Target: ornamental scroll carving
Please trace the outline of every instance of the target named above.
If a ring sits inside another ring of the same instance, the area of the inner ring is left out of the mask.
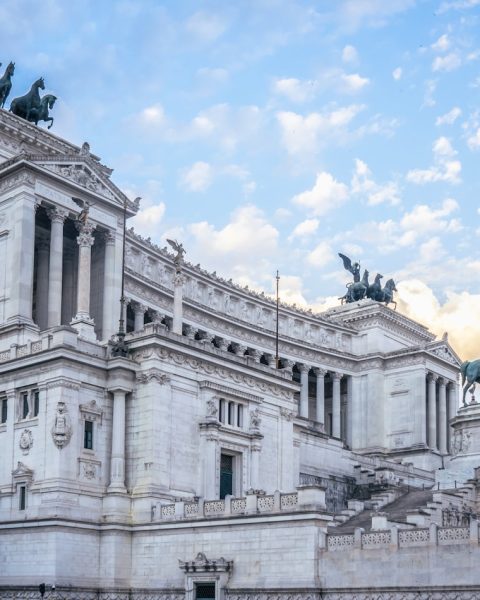
[[[54,423],[52,427],[51,433],[53,441],[58,448],[61,449],[69,443],[72,433],[72,427],[66,404],[63,402],[58,402]]]
[[[136,379],[139,383],[144,384],[150,383],[152,381],[157,381],[161,386],[169,382],[170,382],[170,376],[163,372],[157,369],[151,369],[141,373],[137,373]]]

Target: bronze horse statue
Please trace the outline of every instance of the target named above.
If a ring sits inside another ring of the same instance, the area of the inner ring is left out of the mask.
[[[28,121],[33,122],[38,126],[38,121],[51,122],[47,129],[50,129],[54,121],[53,117],[49,117],[49,110],[52,109],[56,100],[56,96],[50,94],[46,94],[46,95],[42,97],[39,108],[32,108],[29,113]]]
[[[382,293],[382,288],[380,280],[384,276],[379,273],[377,273],[373,284],[369,285],[366,294],[367,298],[374,300],[379,301]]]
[[[15,67],[15,63],[10,62],[6,68],[4,75],[0,79],[0,107],[3,108],[6,100],[10,92],[12,86],[11,79],[14,73]]]
[[[393,293],[398,291],[396,287],[393,279],[389,279],[384,286],[381,291],[379,295],[375,298],[377,301],[385,303],[386,306],[392,302],[395,306],[395,311],[397,307],[397,302],[393,299]]]
[[[45,89],[44,78],[40,78],[33,83],[29,92],[23,96],[15,98],[11,101],[10,111],[16,115],[27,120],[31,120],[30,116],[33,109],[39,109],[41,105],[41,100],[39,92],[39,89]]]
[[[366,297],[367,290],[369,287],[368,277],[369,275],[369,271],[365,270],[361,281],[351,283],[347,284],[347,293],[340,299],[342,304],[345,302],[349,303],[361,300]]]
[[[461,365],[461,369],[463,392],[463,405],[466,406],[465,395],[470,388],[472,395],[474,393],[477,382],[480,382],[480,359],[472,361],[466,361]]]

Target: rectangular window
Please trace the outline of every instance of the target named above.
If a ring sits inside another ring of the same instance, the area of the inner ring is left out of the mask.
[[[233,472],[234,456],[226,454],[221,454],[220,467],[220,499],[224,499],[228,495],[233,495]]]
[[[215,582],[196,582],[195,585],[195,600],[215,600]]]
[[[243,406],[239,404],[237,408],[238,408],[237,421],[237,426],[239,427],[243,427]]]
[[[87,449],[93,449],[93,422],[91,421],[85,421],[84,434],[84,448]]]
[[[8,402],[7,398],[3,397],[4,398],[0,398],[1,410],[1,418],[0,423],[3,423],[2,424],[7,422],[8,410]]]
[[[226,422],[225,421],[225,401],[224,399],[220,399],[219,404],[219,421],[222,423]]]
[[[234,425],[234,412],[235,406],[233,402],[229,402],[228,405],[228,424],[230,425]]]
[[[34,411],[33,416],[38,416],[39,412],[39,392],[38,390],[34,390],[32,391],[33,401]]]
[[[19,510],[25,510],[26,508],[26,486],[22,485],[19,489]]]
[[[22,419],[26,419],[28,417],[29,413],[29,409],[28,392],[23,392],[21,396],[22,401],[21,405],[22,413]]]

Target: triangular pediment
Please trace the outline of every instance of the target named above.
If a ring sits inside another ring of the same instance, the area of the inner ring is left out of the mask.
[[[462,362],[458,355],[455,352],[448,342],[444,341],[439,342],[435,342],[430,345],[426,347],[427,352],[445,361],[458,367],[460,366]]]

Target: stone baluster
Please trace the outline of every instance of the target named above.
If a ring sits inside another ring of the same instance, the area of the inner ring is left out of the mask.
[[[244,356],[247,349],[248,348],[244,345],[239,343],[235,343],[233,347],[234,351],[235,354],[242,357]]]
[[[300,363],[299,365],[297,362],[297,367],[300,373],[301,384],[300,395],[299,415],[304,418],[308,418],[308,390],[309,372],[309,368],[307,365]]]
[[[436,412],[436,384],[438,376],[430,372],[428,375],[428,444],[431,450],[437,450],[437,435],[436,420],[437,419]]]
[[[332,373],[333,381],[332,404],[332,436],[340,439],[341,435],[341,406],[340,385],[342,374],[340,373]]]
[[[104,254],[104,284],[103,307],[102,332],[102,338],[105,340],[112,338],[118,327],[117,323],[119,308],[119,301],[120,289],[116,289],[115,266],[115,250],[116,236],[114,231],[109,231],[104,234],[105,251]]]
[[[62,303],[62,285],[63,263],[63,235],[64,223],[67,216],[67,211],[57,208],[47,210],[47,214],[51,221],[50,251],[49,260],[48,297],[48,327],[55,327],[61,325]]]
[[[184,334],[188,339],[193,340],[195,339],[195,336],[198,330],[191,325],[188,324],[183,326],[185,327],[183,328]]]
[[[78,329],[79,333],[83,336],[91,339],[95,339],[94,326],[93,320],[90,316],[90,296],[91,274],[91,248],[95,240],[93,234],[95,227],[96,226],[88,222],[84,224],[77,223],[79,234],[77,238],[77,242],[79,247],[78,268],[77,303],[77,313],[72,322],[72,326]]]
[[[324,424],[325,420],[325,380],[326,371],[320,368],[314,368],[314,372],[316,376],[316,421],[320,423]]]
[[[276,368],[276,359],[274,355],[270,354],[265,354],[264,356],[266,360],[269,367],[272,368]]]
[[[227,351],[230,344],[229,340],[225,339],[226,338],[217,337],[217,345],[218,349],[225,352]]]
[[[441,454],[447,454],[447,413],[446,390],[446,380],[443,378],[439,378],[439,402],[438,406],[439,414],[439,425],[438,440],[439,450]]]
[[[260,361],[261,356],[261,352],[256,349],[249,349],[248,352],[248,356],[251,357],[254,363],[259,363]]]
[[[36,250],[37,252],[37,278],[36,301],[36,322],[41,330],[48,328],[48,288],[49,256],[49,252],[50,246],[47,240],[43,239],[38,242]]]

